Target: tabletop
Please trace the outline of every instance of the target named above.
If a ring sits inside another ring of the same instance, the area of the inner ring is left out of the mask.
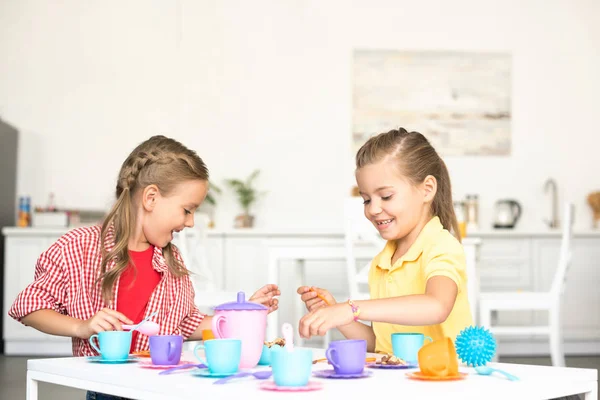
[[[309,392],[293,392],[285,393],[262,390],[258,386],[264,382],[251,378],[240,379],[224,385],[213,385],[214,380],[194,375],[194,371],[186,370],[167,375],[158,375],[158,370],[143,368],[136,362],[116,365],[91,362],[84,357],[30,359],[27,364],[28,372],[28,387],[35,381],[41,381],[137,399],[197,399],[201,397],[212,399],[250,399],[293,398],[328,399],[341,396],[348,400],[365,396],[384,398],[437,398],[462,400],[499,398],[510,399],[546,399],[587,392],[586,400],[597,400],[597,369],[564,368],[515,364],[493,363],[488,365],[507,371],[521,379],[515,382],[507,380],[500,375],[485,376],[479,375],[471,368],[461,366],[461,371],[468,374],[465,379],[454,381],[421,381],[409,379],[406,374],[419,369],[400,370],[366,369],[373,373],[370,377],[358,379],[327,379],[312,377],[311,381],[321,383],[321,389]],[[28,399],[36,399],[38,386],[34,383],[28,395]],[[316,363],[312,370],[332,369],[327,363]],[[312,349],[314,358],[324,357],[324,349]],[[192,354],[186,352],[182,357],[186,360],[196,360]]]

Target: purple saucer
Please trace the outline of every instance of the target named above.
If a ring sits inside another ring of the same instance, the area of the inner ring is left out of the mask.
[[[395,365],[390,365],[371,363],[365,364],[367,365],[365,366],[369,368],[386,369],[406,369],[417,368],[418,364]]]
[[[373,372],[364,370],[360,373],[352,374],[336,374],[334,369],[330,370],[322,370],[313,372],[313,376],[321,378],[338,379],[352,379],[370,377]]]

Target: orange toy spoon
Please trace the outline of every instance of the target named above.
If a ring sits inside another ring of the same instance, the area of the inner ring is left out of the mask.
[[[326,305],[330,305],[330,304],[324,296],[320,294],[313,288],[312,288],[309,290],[316,293],[318,298],[325,302]]]

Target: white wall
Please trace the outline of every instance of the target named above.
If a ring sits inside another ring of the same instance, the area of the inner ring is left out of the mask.
[[[243,177],[257,167],[264,171],[258,184],[269,193],[258,206],[258,226],[276,229],[322,227],[342,230],[340,201],[354,182],[351,148],[351,58],[353,48],[416,50],[510,51],[513,61],[512,116],[512,155],[508,157],[448,157],[455,194],[480,193],[482,225],[489,226],[492,216],[491,207],[497,198],[514,197],[524,204],[523,226],[539,227],[548,209],[542,186],[547,176],[558,179],[561,199],[572,199],[578,207],[577,227],[589,228],[592,216],[584,196],[600,187],[597,158],[600,145],[596,119],[600,97],[600,6],[596,0],[408,1],[195,1],[121,0],[86,2],[67,0],[59,2],[24,0],[0,3],[0,116],[22,132],[17,192],[32,195],[36,204],[45,203],[48,192],[55,191],[60,207],[105,208],[110,204],[119,165],[136,144],[153,134],[168,134],[197,150],[206,161],[216,182],[229,177]],[[224,196],[219,207],[217,224],[228,228],[237,209],[233,199]]]

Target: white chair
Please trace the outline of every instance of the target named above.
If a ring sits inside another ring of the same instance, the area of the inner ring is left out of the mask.
[[[222,290],[216,285],[215,274],[209,266],[206,254],[207,232],[209,220],[208,216],[200,213],[195,214],[195,224],[193,228],[187,228],[177,234],[174,239],[174,242],[177,246],[187,268],[191,273],[190,278],[194,287],[195,293],[195,303],[202,313],[212,313],[212,309],[216,306],[223,303],[235,301],[237,297],[237,292],[229,292]]]
[[[495,336],[549,335],[550,353],[553,365],[561,367],[565,366],[560,316],[561,298],[565,288],[567,273],[570,266],[572,255],[571,245],[572,239],[572,228],[574,212],[574,204],[566,203],[564,221],[558,266],[554,275],[550,290],[546,292],[519,292],[497,293],[480,293],[479,305],[481,325],[489,329]],[[545,326],[492,326],[492,313],[499,310],[547,310],[549,314],[549,324]]]

